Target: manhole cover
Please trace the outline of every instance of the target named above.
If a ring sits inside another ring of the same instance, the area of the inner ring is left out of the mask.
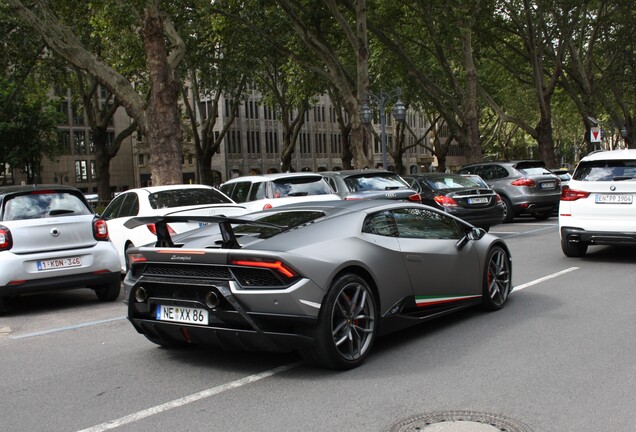
[[[532,432],[532,429],[520,422],[500,415],[468,411],[448,411],[431,413],[415,416],[397,423],[391,427],[390,432]]]

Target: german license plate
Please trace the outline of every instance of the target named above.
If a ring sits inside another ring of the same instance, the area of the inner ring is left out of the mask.
[[[485,204],[489,202],[489,198],[485,197],[479,197],[475,198],[468,198],[468,203],[471,204]]]
[[[556,186],[556,182],[544,182],[540,184],[541,189],[554,189]]]
[[[632,204],[633,200],[633,194],[597,194],[595,197],[595,202],[599,204]]]
[[[209,321],[208,315],[208,311],[204,309],[176,306],[157,305],[156,312],[156,320],[196,324],[203,324],[207,325]]]
[[[63,258],[37,261],[37,267],[38,271],[54,269],[63,268],[77,267],[82,265],[81,257],[70,257],[66,258]]]

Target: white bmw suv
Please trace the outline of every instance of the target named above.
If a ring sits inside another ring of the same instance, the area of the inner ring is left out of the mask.
[[[567,188],[563,188],[559,208],[559,226],[562,250],[567,257],[583,257],[590,245],[636,245],[636,203],[634,198],[636,194],[636,149],[626,149],[624,150],[602,151],[591,153],[580,161]]]

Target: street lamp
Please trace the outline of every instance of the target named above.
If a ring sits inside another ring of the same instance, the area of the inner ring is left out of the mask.
[[[402,89],[398,88],[390,92],[381,91],[377,96],[370,92],[368,98],[376,104],[379,108],[381,132],[381,145],[383,169],[387,171],[387,158],[386,127],[385,104],[390,101],[393,97],[397,98],[393,111],[393,115],[396,121],[403,121],[406,116],[406,107],[400,99]],[[368,102],[365,102],[362,107],[360,113],[360,118],[363,124],[370,124],[373,117],[373,112],[370,107]]]

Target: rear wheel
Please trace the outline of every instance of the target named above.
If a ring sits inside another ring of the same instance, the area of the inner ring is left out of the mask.
[[[368,283],[361,277],[355,274],[349,273],[337,278],[330,288],[323,302],[319,316],[318,324],[309,331],[315,342],[313,346],[301,350],[301,354],[308,363],[318,366],[343,370],[353,368],[361,364],[370,351],[376,336],[378,327],[376,299]]]
[[[575,258],[584,257],[587,251],[588,247],[587,243],[577,242],[570,242],[564,239],[561,240],[561,245],[563,253],[568,257],[573,257]]]
[[[118,279],[109,283],[98,286],[94,288],[95,292],[97,296],[100,301],[114,301],[119,297],[121,289],[121,283],[119,279]]]
[[[495,246],[488,252],[487,265],[484,273],[483,292],[483,305],[486,310],[497,310],[504,306],[512,287],[511,278],[511,270],[510,257],[507,251],[500,246]]]

